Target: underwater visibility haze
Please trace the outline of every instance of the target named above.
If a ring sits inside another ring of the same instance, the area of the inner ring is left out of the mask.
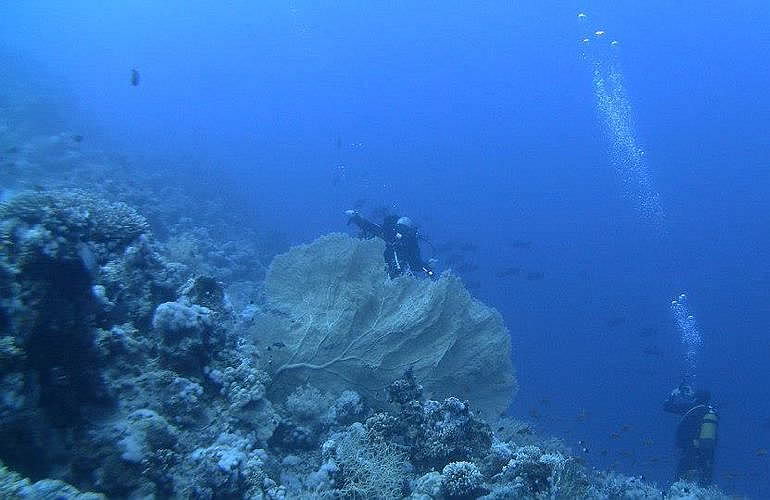
[[[693,3],[660,1],[472,2],[151,1],[6,2],[0,9],[0,400],[0,498],[770,498],[770,93],[770,10],[762,0]]]

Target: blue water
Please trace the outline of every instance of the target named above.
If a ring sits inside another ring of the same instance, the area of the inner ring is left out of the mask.
[[[726,491],[760,497],[770,495],[769,459],[760,452],[770,446],[770,232],[770,30],[770,12],[765,1],[712,2],[628,1],[553,2],[386,2],[235,1],[81,2],[7,2],[0,10],[0,44],[6,74],[18,73],[59,108],[72,129],[148,170],[185,169],[190,188],[255,209],[263,225],[285,232],[294,244],[347,228],[342,212],[365,198],[364,212],[382,205],[416,220],[431,242],[472,241],[480,248],[472,259],[480,268],[464,278],[480,283],[474,294],[501,311],[511,332],[521,389],[510,410],[579,449],[585,447],[588,463],[668,483],[673,475],[675,417],[663,413],[660,404],[684,371],[684,352],[668,306],[683,291],[704,337],[696,368],[698,385],[710,390],[721,415],[716,481]],[[620,42],[592,53],[622,75],[636,143],[661,210],[651,218],[638,210],[639,185],[623,177],[623,158],[612,157],[614,136],[603,127],[590,58],[580,56],[585,32],[596,43]],[[497,271],[520,266],[524,275],[500,278]],[[141,73],[140,86],[129,85],[132,67]],[[511,240],[531,242],[529,248],[515,248]],[[543,273],[543,279],[525,279],[528,272]],[[576,15],[585,11],[589,28]],[[606,30],[601,41],[592,30]]]

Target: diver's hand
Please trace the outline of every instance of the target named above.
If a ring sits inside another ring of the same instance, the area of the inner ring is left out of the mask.
[[[360,217],[360,215],[358,211],[354,210],[350,209],[352,210],[347,210],[343,213],[348,217],[348,224],[349,224],[355,220],[356,218]]]

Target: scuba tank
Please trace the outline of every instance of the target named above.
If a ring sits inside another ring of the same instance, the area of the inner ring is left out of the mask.
[[[716,444],[718,421],[718,416],[714,408],[709,407],[708,410],[701,419],[701,423],[698,435],[694,443],[697,448],[704,450],[712,450],[715,448]]]

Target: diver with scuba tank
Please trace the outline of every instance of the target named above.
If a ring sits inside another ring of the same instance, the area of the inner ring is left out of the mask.
[[[672,391],[664,403],[663,407],[666,412],[681,415],[681,419],[677,428],[676,437],[676,443],[680,453],[677,469],[677,479],[696,482],[702,486],[709,485],[713,481],[714,458],[717,441],[718,415],[716,408],[710,404],[710,392],[701,390],[695,391],[690,384],[683,382],[677,388]]]
[[[385,242],[384,257],[390,278],[394,278],[408,272],[417,275],[425,275],[431,278],[436,278],[435,274],[429,264],[422,260],[420,252],[417,229],[410,218],[391,215],[385,217],[382,224],[376,224],[361,216],[359,212],[354,210],[348,210],[344,213],[348,218],[348,224],[354,224],[361,229],[361,237],[366,238],[378,237]]]

